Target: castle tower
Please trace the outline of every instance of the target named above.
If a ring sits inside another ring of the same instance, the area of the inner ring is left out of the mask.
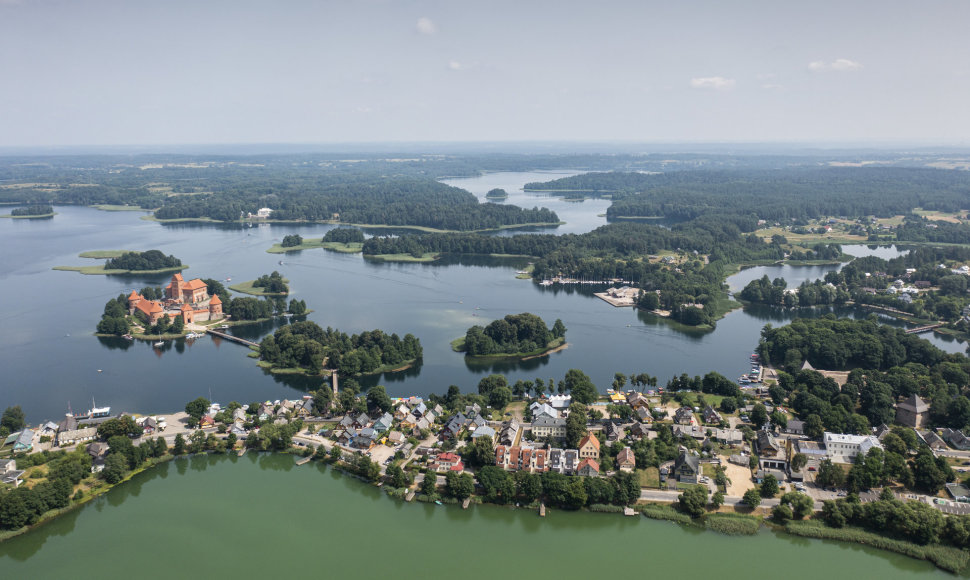
[[[213,295],[209,303],[209,320],[217,319],[222,317],[222,302],[218,295]]]
[[[180,273],[175,273],[172,277],[170,284],[166,288],[166,296],[167,298],[176,300],[180,302],[182,301],[182,288],[184,280]]]

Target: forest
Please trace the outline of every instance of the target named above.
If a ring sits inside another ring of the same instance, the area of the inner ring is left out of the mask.
[[[323,236],[322,241],[325,242],[334,242],[346,244],[353,243],[362,243],[365,241],[363,232],[357,228],[347,228],[341,227],[330,230]]]
[[[629,217],[663,217],[676,220],[690,220],[701,216],[730,214],[772,221],[802,220],[830,216],[860,217],[865,216],[887,217],[910,214],[914,208],[951,212],[965,210],[970,192],[970,176],[965,172],[923,168],[881,167],[812,167],[802,166],[782,169],[700,170],[658,173],[591,173],[540,183],[526,184],[527,190],[583,192],[593,195],[610,194],[614,200],[607,213],[608,218]]]
[[[303,321],[281,327],[271,336],[264,338],[260,344],[260,358],[277,368],[300,368],[316,374],[324,368],[336,370],[343,376],[353,376],[375,372],[383,368],[403,365],[422,358],[423,350],[418,339],[407,333],[402,340],[397,334],[387,334],[380,330],[376,330],[350,335],[331,328],[323,329],[313,322]]]
[[[530,353],[543,350],[553,341],[565,338],[566,329],[561,320],[557,319],[551,330],[541,318],[531,313],[510,314],[501,319],[493,321],[484,327],[475,325],[467,330],[462,348],[467,355],[478,356]]]
[[[37,204],[13,209],[10,215],[15,217],[34,216],[40,216],[54,213],[54,209],[51,205]]]
[[[149,250],[144,252],[125,252],[119,257],[108,259],[105,263],[105,270],[115,269],[136,271],[156,270],[181,266],[182,261],[172,255],[166,256],[159,250]]]

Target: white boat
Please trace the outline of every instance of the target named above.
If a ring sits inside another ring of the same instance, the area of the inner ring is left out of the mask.
[[[165,345],[164,341],[158,341],[153,344],[154,347],[160,347]]]

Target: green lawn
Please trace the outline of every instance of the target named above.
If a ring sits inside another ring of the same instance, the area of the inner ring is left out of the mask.
[[[660,488],[659,473],[659,469],[655,467],[649,467],[645,469],[636,469],[636,474],[639,480],[641,487]]]
[[[363,243],[353,243],[325,242],[321,239],[304,239],[302,244],[295,246],[283,247],[280,243],[275,244],[266,251],[273,254],[278,254],[310,249],[322,248],[328,250],[344,253],[357,253],[362,251]]]

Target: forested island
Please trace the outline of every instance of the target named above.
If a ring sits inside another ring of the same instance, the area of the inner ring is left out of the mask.
[[[345,253],[357,253],[361,252],[365,237],[361,229],[348,227],[340,227],[328,231],[321,239],[305,239],[301,236],[295,234],[285,236],[281,243],[273,245],[267,252],[272,253],[283,253],[318,248]]]
[[[50,205],[37,204],[13,209],[9,215],[0,215],[0,217],[12,218],[29,219],[47,218],[55,216],[54,208]]]
[[[275,371],[295,371],[318,376],[326,369],[336,370],[343,376],[353,376],[398,370],[409,367],[422,358],[423,352],[419,339],[408,333],[402,339],[396,334],[387,334],[380,330],[351,335],[329,328],[325,330],[315,323],[304,321],[284,326],[262,340],[259,351],[262,366]]]
[[[467,330],[465,337],[452,342],[452,346],[455,351],[474,357],[515,357],[519,358],[536,356],[556,350],[564,345],[566,329],[561,320],[557,319],[551,330],[540,317],[530,313],[508,314],[503,318],[492,322],[484,327],[475,325]]]
[[[278,271],[274,271],[270,274],[261,276],[255,280],[248,281],[230,286],[230,290],[241,293],[257,296],[287,296],[289,292],[288,282]]]
[[[189,268],[173,255],[166,256],[160,250],[150,250],[143,252],[120,250],[122,251],[94,251],[81,253],[78,257],[94,259],[106,259],[105,264],[94,266],[55,266],[53,270],[75,271],[88,275],[154,274],[159,274],[177,272]]]
[[[499,188],[495,188],[488,191],[485,196],[487,199],[491,199],[500,200],[508,198],[508,194],[505,189]]]

